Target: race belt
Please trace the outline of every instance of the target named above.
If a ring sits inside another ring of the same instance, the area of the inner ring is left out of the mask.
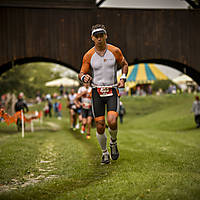
[[[92,83],[91,86],[92,84],[92,88],[97,88],[97,91],[101,98],[102,97],[113,96],[113,92],[112,88],[117,88],[118,84],[111,85],[105,86],[99,86]]]
[[[105,87],[107,86],[104,87],[100,86],[102,87],[97,87],[97,91],[100,96],[103,97],[112,96],[113,95],[112,88],[113,87]]]

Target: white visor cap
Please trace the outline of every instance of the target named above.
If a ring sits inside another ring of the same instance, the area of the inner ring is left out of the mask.
[[[106,30],[102,28],[96,28],[98,29],[94,29],[92,32],[92,35],[99,33],[103,33],[106,34]]]

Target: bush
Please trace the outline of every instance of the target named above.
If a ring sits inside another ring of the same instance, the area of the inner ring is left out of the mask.
[[[152,89],[154,92],[159,90],[161,87],[162,91],[166,92],[171,84],[176,85],[177,89],[179,87],[170,80],[156,80],[152,85]]]

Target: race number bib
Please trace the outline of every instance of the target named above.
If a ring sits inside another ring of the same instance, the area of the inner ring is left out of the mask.
[[[87,103],[83,103],[82,107],[85,109],[89,109],[91,106],[91,104]]]
[[[98,88],[97,86],[97,91],[101,97],[102,97],[112,96],[113,95],[112,88],[110,87],[100,87]]]
[[[91,106],[91,99],[89,98],[84,98],[82,103],[82,107],[85,109],[89,109]]]

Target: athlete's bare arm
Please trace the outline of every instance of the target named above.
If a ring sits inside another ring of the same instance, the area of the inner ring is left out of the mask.
[[[122,74],[126,74],[127,76],[128,70],[128,64],[125,58],[124,57],[121,63],[122,70]]]
[[[80,94],[77,94],[76,98],[74,100],[75,105],[76,105],[79,109],[81,105],[80,98],[81,98]]]
[[[68,108],[69,108],[70,102],[69,97],[67,95],[66,106]]]
[[[92,78],[88,73],[90,69],[90,55],[89,55],[86,53],[83,58],[82,66],[79,74],[78,77],[81,81],[86,83],[91,82]]]
[[[128,72],[128,64],[125,58],[123,57],[122,61],[121,61],[120,65],[122,69],[122,74],[126,74],[124,75],[126,76]],[[125,79],[122,78],[122,80],[121,78],[118,84],[119,89],[120,88],[124,88],[125,86]]]

